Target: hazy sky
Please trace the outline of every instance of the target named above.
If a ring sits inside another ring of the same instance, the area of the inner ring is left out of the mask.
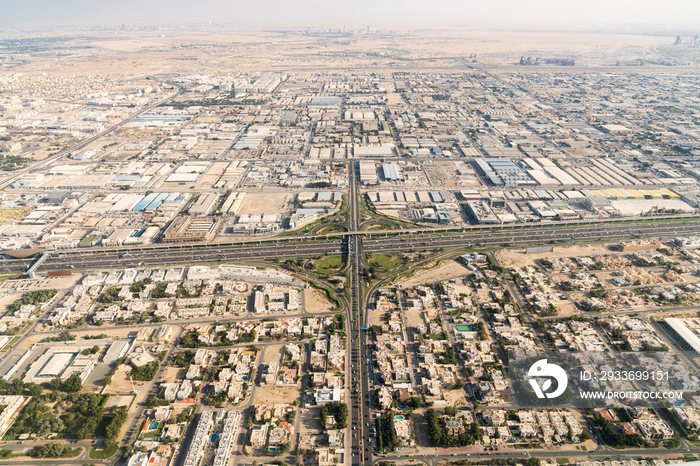
[[[286,0],[7,0],[0,0],[0,28],[21,28],[43,26],[101,25],[110,26],[125,23],[135,25],[148,24],[152,25],[187,24],[208,22],[252,23],[262,26],[271,25],[342,27],[345,23],[348,28],[365,27],[438,27],[440,22],[446,25],[487,26],[527,29],[534,27],[550,28],[625,25],[647,25],[651,27],[680,27],[700,29],[700,1],[695,0],[545,0]]]

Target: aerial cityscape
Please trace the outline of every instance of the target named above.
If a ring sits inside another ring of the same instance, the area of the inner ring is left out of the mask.
[[[455,18],[450,28],[391,26],[380,22],[285,26],[213,19],[189,24],[132,23],[22,27],[0,23],[0,464],[246,466],[661,465],[700,462],[700,28],[625,25],[571,30],[468,27]]]

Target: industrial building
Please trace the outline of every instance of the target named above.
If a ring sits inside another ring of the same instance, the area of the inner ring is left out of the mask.
[[[109,364],[115,362],[122,357],[127,354],[130,348],[130,342],[127,340],[117,340],[111,344],[104,356],[103,361],[104,362]]]
[[[64,380],[74,374],[78,374],[84,384],[98,362],[99,354],[93,354],[83,355],[82,350],[91,348],[87,346],[66,346],[63,345],[49,348],[34,362],[30,366],[23,380],[25,382],[43,383],[52,379],[57,378]]]
[[[477,172],[488,182],[496,186],[512,186],[533,185],[537,184],[532,177],[530,177],[519,167],[509,159],[505,158],[475,158],[472,162]]]
[[[374,162],[360,162],[359,167],[360,175],[360,179],[362,184],[378,184],[378,178]]]
[[[482,224],[497,224],[501,222],[486,201],[480,200],[471,200],[466,203],[465,206],[467,213],[475,223]]]
[[[195,218],[188,216],[176,218],[165,231],[160,240],[165,243],[204,241],[211,239],[218,223],[218,219],[211,217],[203,217]]]
[[[385,180],[390,181],[400,181],[401,177],[399,173],[399,169],[397,165],[393,163],[387,164],[382,164],[382,170]]]
[[[667,318],[663,320],[664,327],[684,349],[697,355],[700,355],[700,338],[687,327],[683,319],[673,318]]]
[[[192,204],[189,209],[190,214],[195,215],[201,215],[205,216],[209,214],[213,208],[219,196],[219,195],[215,193],[201,194]]]

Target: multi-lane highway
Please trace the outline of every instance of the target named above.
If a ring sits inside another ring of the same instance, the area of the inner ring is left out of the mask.
[[[358,258],[357,253],[364,251],[370,253],[460,247],[477,247],[510,245],[518,246],[589,241],[606,241],[639,237],[656,237],[667,238],[700,234],[700,220],[673,221],[652,223],[639,223],[583,224],[545,228],[506,228],[500,227],[463,232],[459,231],[445,232],[441,234],[414,234],[391,232],[370,235],[350,233],[338,234],[335,238],[309,237],[305,239],[275,239],[266,241],[214,243],[191,245],[158,245],[136,248],[96,248],[56,251],[40,266],[39,271],[120,267],[155,266],[169,264],[184,264],[320,256],[342,254],[352,247],[355,254],[354,259]],[[33,262],[33,258],[17,259],[5,258],[0,260],[0,273],[23,273]],[[351,214],[359,224],[358,207],[352,201]]]
[[[360,464],[370,465],[372,461],[372,456],[368,439],[370,417],[368,407],[370,394],[368,388],[368,376],[365,355],[364,333],[361,329],[364,316],[362,285],[362,278],[360,274],[360,263],[363,250],[361,235],[347,235],[347,247],[348,261],[350,266],[351,294],[350,313],[348,320],[350,326],[351,376],[351,391],[350,416],[353,431],[351,461],[353,465]],[[359,174],[359,167],[357,163],[349,163],[348,167],[349,173],[349,189],[350,231],[357,231],[360,223],[358,182]]]

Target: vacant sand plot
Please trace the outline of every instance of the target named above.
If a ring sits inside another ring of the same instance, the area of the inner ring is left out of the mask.
[[[60,290],[64,290],[73,287],[84,275],[80,273],[73,273],[69,276],[65,276],[48,278],[48,282],[46,283],[45,287],[52,288]]]
[[[372,312],[371,316],[372,320],[371,325],[375,325],[380,326],[385,323],[386,323],[386,314],[382,312]]]
[[[455,407],[463,406],[467,404],[466,394],[464,389],[458,389],[454,390],[445,390],[444,395],[448,406],[457,406]]]
[[[8,309],[14,302],[22,297],[22,293],[15,293],[7,296],[1,299],[0,300],[0,312],[4,315]]]
[[[293,199],[293,194],[287,193],[248,193],[238,213],[241,215],[256,214],[274,214],[286,212],[289,204]]]
[[[491,291],[487,289],[478,289],[476,293],[477,300],[481,303],[491,302],[492,300]]]
[[[552,302],[553,305],[557,311],[557,315],[563,317],[577,315],[579,314],[579,310],[575,306],[575,305],[568,301],[561,301],[557,302]]]
[[[273,404],[292,403],[300,398],[300,391],[298,387],[293,387],[287,386],[283,387],[273,386],[261,386],[256,389],[255,393],[254,404]]]
[[[422,310],[407,310],[405,312],[407,319],[407,323],[408,327],[416,327],[421,324],[425,323],[423,316],[424,315]]]
[[[109,386],[108,391],[109,393],[120,394],[130,394],[132,391],[132,385],[125,371],[120,369],[113,375],[112,380]],[[139,382],[134,382],[135,387]]]
[[[534,261],[545,258],[585,256],[608,253],[610,252],[605,246],[597,245],[588,245],[584,246],[570,246],[554,247],[552,252],[530,254],[526,254],[526,249],[503,249],[495,252],[495,256],[499,264],[504,267],[524,267],[530,265],[534,265]]]
[[[331,312],[334,304],[326,298],[325,292],[311,288],[303,290],[305,303],[305,311],[312,313],[326,313]]]
[[[440,264],[439,266],[432,268],[420,270],[413,275],[405,279],[401,279],[398,283],[405,287],[410,287],[442,281],[465,275],[471,272],[471,271],[454,260],[447,260]]]
[[[77,337],[76,341],[71,343],[82,345],[88,345],[92,346],[91,340],[83,340],[84,336],[89,335],[107,334],[109,339],[116,339],[125,338],[132,334],[137,334],[135,330],[124,327],[103,326],[98,329],[82,331],[71,331],[69,332]],[[31,335],[26,338],[18,345],[18,349],[27,349],[44,338],[57,336],[65,330],[57,330],[50,333],[38,334]],[[47,329],[53,329],[53,327],[41,327],[41,323],[39,329],[40,332],[42,328]]]
[[[300,416],[300,429],[301,433],[319,433],[324,429],[319,419],[320,407],[311,407],[311,408],[300,411],[298,415]],[[307,438],[307,441],[312,440]]]
[[[276,362],[278,363],[281,362],[284,350],[285,345],[274,345],[265,347],[263,359],[262,364],[268,364]]]
[[[184,379],[188,368],[183,368],[175,367],[169,366],[171,367],[166,367],[163,375],[162,379],[167,382],[173,382]]]

